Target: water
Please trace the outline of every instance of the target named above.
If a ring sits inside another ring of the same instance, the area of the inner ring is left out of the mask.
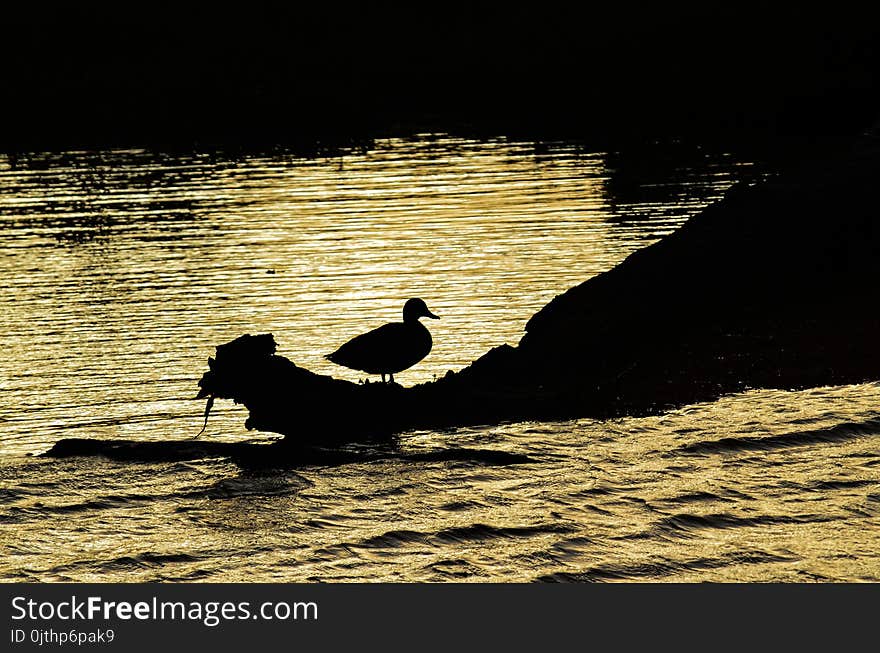
[[[253,471],[221,459],[155,464],[123,464],[101,459],[49,460],[31,457],[62,437],[108,437],[151,440],[192,438],[201,426],[202,403],[191,400],[213,347],[244,333],[273,332],[283,355],[308,368],[355,381],[363,376],[321,358],[351,336],[398,316],[405,298],[421,295],[442,319],[430,323],[436,346],[426,361],[396,377],[407,386],[461,368],[495,344],[518,342],[527,318],[554,296],[673,230],[740,178],[758,175],[759,166],[726,153],[656,149],[637,156],[592,152],[570,143],[540,144],[425,136],[388,140],[342,157],[305,159],[284,153],[256,155],[166,155],[141,151],[0,156],[0,265],[5,282],[0,300],[0,527],[0,576],[8,580],[395,580],[880,580],[880,455],[876,450],[878,384],[796,391],[754,391],[652,418],[501,425],[489,428],[401,434],[395,453],[498,450],[529,456],[526,464],[498,465],[476,454],[453,460],[371,455],[344,465]],[[226,440],[275,437],[243,430],[244,409],[218,401],[205,437]]]

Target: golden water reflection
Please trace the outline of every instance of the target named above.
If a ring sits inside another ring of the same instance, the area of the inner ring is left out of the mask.
[[[588,152],[573,144],[537,144],[427,136],[383,141],[340,159],[301,159],[282,153],[241,156],[115,152],[0,157],[0,265],[4,281],[0,302],[0,579],[52,581],[411,581],[478,580],[877,581],[880,577],[880,464],[877,451],[879,383],[800,391],[752,391],[653,417],[518,424],[401,434],[392,453],[470,451],[469,457],[415,461],[371,449],[363,461],[337,465],[248,470],[222,459],[123,464],[100,458],[44,459],[16,455],[41,451],[64,436],[175,439],[198,433],[203,405],[190,400],[213,347],[245,332],[273,331],[284,355],[311,369],[354,379],[358,376],[321,358],[348,337],[397,316],[404,299],[420,294],[443,319],[431,324],[436,348],[426,360],[397,378],[408,385],[463,366],[494,344],[518,342],[526,319],[555,294],[612,266],[633,251],[668,233],[739,178],[753,174],[750,162],[697,150],[670,156]],[[218,401],[206,438],[243,438],[243,410]],[[524,465],[487,465],[476,452],[487,449],[529,457]]]
[[[202,406],[188,401],[213,347],[246,332],[273,332],[283,355],[316,372],[357,380],[364,375],[329,363],[322,357],[352,336],[398,317],[405,299],[420,295],[443,320],[431,323],[435,346],[428,359],[397,377],[404,384],[423,382],[464,366],[496,344],[518,342],[526,319],[555,295],[619,262],[634,250],[671,231],[743,175],[750,164],[722,154],[692,153],[685,163],[656,174],[640,168],[638,178],[614,185],[621,155],[590,152],[570,143],[541,144],[425,136],[381,141],[370,150],[327,159],[304,159],[285,154],[230,156],[201,154],[175,155],[138,151],[88,152],[0,158],[0,264],[6,284],[0,302],[0,378],[8,412],[0,452],[38,451],[63,435],[162,439],[196,433]],[[209,435],[235,437],[243,434],[241,410],[219,405]]]

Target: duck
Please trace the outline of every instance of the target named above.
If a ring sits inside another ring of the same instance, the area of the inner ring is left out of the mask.
[[[411,298],[405,302],[403,309],[403,321],[388,323],[351,339],[325,358],[338,365],[372,374],[381,374],[383,384],[387,374],[390,378],[390,382],[394,383],[394,374],[406,370],[425,358],[431,351],[433,342],[430,332],[419,320],[423,317],[434,319],[441,319],[429,310],[425,301],[419,298]]]

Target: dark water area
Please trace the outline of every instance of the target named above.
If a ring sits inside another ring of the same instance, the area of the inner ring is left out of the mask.
[[[754,183],[773,171],[765,162],[706,147],[656,144],[647,150],[590,150],[577,141],[541,142],[425,134],[391,139],[321,157],[303,157],[280,150],[246,153],[111,150],[0,156],[0,270],[5,282],[0,300],[0,492],[0,576],[3,580],[94,581],[880,581],[877,383],[794,391],[753,390],[650,417],[522,423],[400,434],[392,443],[351,445],[305,461],[250,467],[216,452],[194,460],[115,461],[103,458],[37,458],[64,436],[161,442],[195,437],[202,425],[203,403],[191,400],[213,347],[245,332],[273,332],[283,355],[310,369],[355,381],[360,376],[322,358],[347,338],[398,316],[403,298],[422,295],[442,319],[431,327],[436,345],[426,360],[395,378],[407,386],[461,368],[491,347],[520,340],[526,319],[564,289],[611,268],[633,252],[675,230],[737,182]],[[245,431],[243,408],[218,401],[203,440],[269,445],[275,434]]]

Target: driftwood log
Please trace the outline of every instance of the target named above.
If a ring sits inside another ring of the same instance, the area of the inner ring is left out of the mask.
[[[567,291],[530,318],[518,346],[498,346],[464,369],[429,383],[407,388],[394,384],[356,384],[312,373],[277,355],[272,334],[246,335],[220,346],[200,382],[200,398],[235,400],[249,409],[246,427],[285,435],[278,449],[385,437],[404,430],[581,416],[602,417],[656,412],[750,388],[800,388],[880,379],[880,308],[876,299],[880,272],[880,136],[875,126],[852,149],[822,161],[812,161],[755,183],[740,184],[668,237],[631,255],[622,264]],[[61,443],[53,451],[57,456],[104,446]]]
[[[284,434],[296,442],[346,440],[382,436],[408,429],[436,428],[514,420],[653,413],[748,388],[800,388],[880,379],[880,311],[876,297],[880,275],[880,235],[878,129],[868,132],[855,148],[826,161],[808,163],[758,183],[738,185],[672,235],[631,255],[622,264],[560,295],[529,320],[524,337],[516,347],[504,345],[493,349],[464,370],[416,387],[376,384],[359,385],[314,374],[277,355],[272,335],[244,336],[218,348],[210,370],[200,379],[201,396],[233,399],[249,408],[247,427]]]

